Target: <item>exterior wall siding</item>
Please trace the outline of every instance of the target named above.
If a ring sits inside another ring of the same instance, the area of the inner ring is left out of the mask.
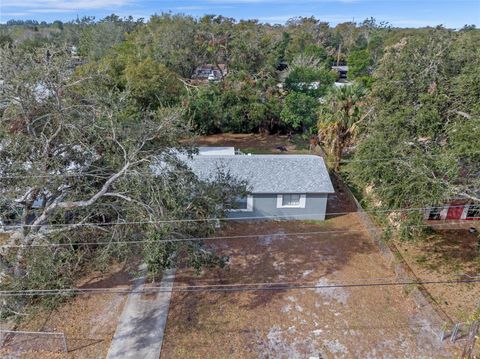
[[[425,220],[480,220],[480,217],[467,217],[470,207],[475,206],[474,204],[458,204],[458,202],[449,205],[441,206],[437,206],[441,209],[439,213],[439,217],[436,219],[431,219],[430,216],[432,209],[428,208],[423,211]]]
[[[305,208],[277,208],[277,194],[253,194],[253,211],[248,212],[244,211],[232,212],[228,213],[230,218],[253,219],[261,219],[267,217],[264,219],[293,220],[324,220],[325,218],[328,194],[319,193],[315,194],[309,193],[311,194],[306,194]]]

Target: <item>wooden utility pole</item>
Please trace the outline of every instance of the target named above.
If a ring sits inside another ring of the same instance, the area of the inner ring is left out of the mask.
[[[340,42],[337,54],[337,57],[336,66],[339,66],[341,53],[342,45],[342,43]]]
[[[473,359],[473,352],[478,335],[480,326],[480,303],[472,316],[472,320],[467,340],[462,355],[462,359]]]

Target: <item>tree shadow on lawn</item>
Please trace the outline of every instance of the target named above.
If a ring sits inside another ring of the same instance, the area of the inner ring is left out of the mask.
[[[74,352],[79,351],[86,348],[97,345],[104,342],[104,339],[86,338],[77,338],[67,337],[67,344],[68,352],[70,353]],[[99,349],[98,348],[99,352],[101,351],[100,347]]]
[[[124,334],[118,336],[117,339],[119,341],[135,338],[132,342],[128,349],[129,352],[135,352],[140,351],[148,347],[155,349],[159,339],[161,331],[159,327],[160,318],[167,309],[168,302],[163,302],[153,306],[146,307],[138,313],[138,316],[132,317],[134,316],[129,317],[128,326],[129,330],[125,330]],[[118,350],[114,354],[115,357],[121,358],[127,354],[122,351]],[[138,305],[142,305],[141,301]]]
[[[239,149],[250,148],[264,149],[267,148],[273,148],[280,145],[289,145],[288,136],[254,134],[243,134],[223,133],[225,134],[220,134],[195,137],[192,142],[199,146],[232,146]]]
[[[436,230],[434,234],[426,238],[421,244],[423,251],[431,255],[421,256],[417,258],[417,262],[424,264],[434,271],[442,268],[440,267],[447,267],[448,270],[453,266],[469,275],[477,275],[480,270],[480,253],[477,247],[478,243],[478,233],[472,234],[466,229],[448,229],[444,230]]]
[[[358,255],[378,253],[378,249],[365,232],[336,232],[333,228],[331,233],[324,233],[313,235],[303,235],[283,237],[259,238],[234,239],[229,241],[219,240],[214,241],[220,255],[226,255],[230,257],[230,264],[224,269],[206,270],[203,275],[197,276],[191,271],[177,272],[176,285],[243,284],[256,283],[281,283],[286,286],[290,283],[315,285],[316,281],[325,276],[334,275],[352,262],[352,258]],[[262,290],[250,291],[249,299],[247,304],[242,301],[242,306],[252,309],[264,305],[286,290]],[[325,230],[323,225],[319,225],[293,222],[277,223],[277,230],[281,233],[289,233]],[[244,223],[244,233],[255,232],[258,226],[251,223]],[[305,277],[310,274],[314,280]]]
[[[332,218],[344,215],[350,213],[358,212],[358,210],[355,201],[350,192],[344,183],[334,174],[330,176],[335,193],[328,195],[327,203],[327,207],[326,218]]]
[[[82,289],[89,288],[108,288],[120,286],[130,286],[133,282],[134,279],[132,275],[134,268],[132,265],[127,264],[123,264],[120,269],[112,273],[108,272],[99,274],[89,279],[78,287]]]

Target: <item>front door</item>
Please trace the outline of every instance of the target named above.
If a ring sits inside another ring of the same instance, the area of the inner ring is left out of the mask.
[[[461,219],[462,214],[464,209],[464,206],[458,205],[454,205],[450,207],[449,206],[446,219]]]

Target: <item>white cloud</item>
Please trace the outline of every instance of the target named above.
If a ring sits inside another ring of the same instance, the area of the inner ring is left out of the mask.
[[[259,3],[257,4],[265,3],[286,4],[290,4],[293,2],[290,0],[201,0],[207,2],[219,4],[252,4]],[[355,3],[361,0],[302,0],[296,2],[307,3],[328,3],[326,2],[333,3]]]
[[[38,9],[28,9],[28,13],[71,13],[72,11],[71,9],[53,8],[40,8]]]
[[[2,2],[2,7],[12,7],[29,9],[29,12],[63,12],[83,10],[100,9],[110,8],[112,9],[130,4],[133,0],[34,0],[26,1],[4,0]]]
[[[6,16],[24,16],[28,15],[28,12],[5,12],[1,13],[1,16],[5,17]]]
[[[176,10],[188,11],[191,10],[204,10],[210,8],[206,6],[194,5],[190,5],[192,6],[180,6],[173,8]]]
[[[389,23],[394,26],[405,27],[418,27],[435,26],[442,23],[441,21],[437,21],[429,19],[430,20],[412,19],[400,19],[398,20],[392,19],[388,21],[390,22]]]
[[[273,16],[259,17],[258,19],[260,22],[274,24],[284,24],[290,19],[301,16],[308,17],[312,16],[314,14],[304,14],[302,15],[283,15]],[[328,22],[334,24],[345,22],[349,22],[352,21],[352,18],[344,15],[316,15],[315,13],[316,20]]]
[[[185,11],[204,10],[214,11],[217,9],[230,9],[234,7],[232,6],[215,6],[215,7],[204,5],[187,5],[183,6],[178,6],[173,8],[174,10]]]
[[[282,24],[284,23],[293,17],[295,17],[296,16],[288,15],[282,15],[278,16],[275,16],[259,17],[258,20],[263,23],[278,24]]]

